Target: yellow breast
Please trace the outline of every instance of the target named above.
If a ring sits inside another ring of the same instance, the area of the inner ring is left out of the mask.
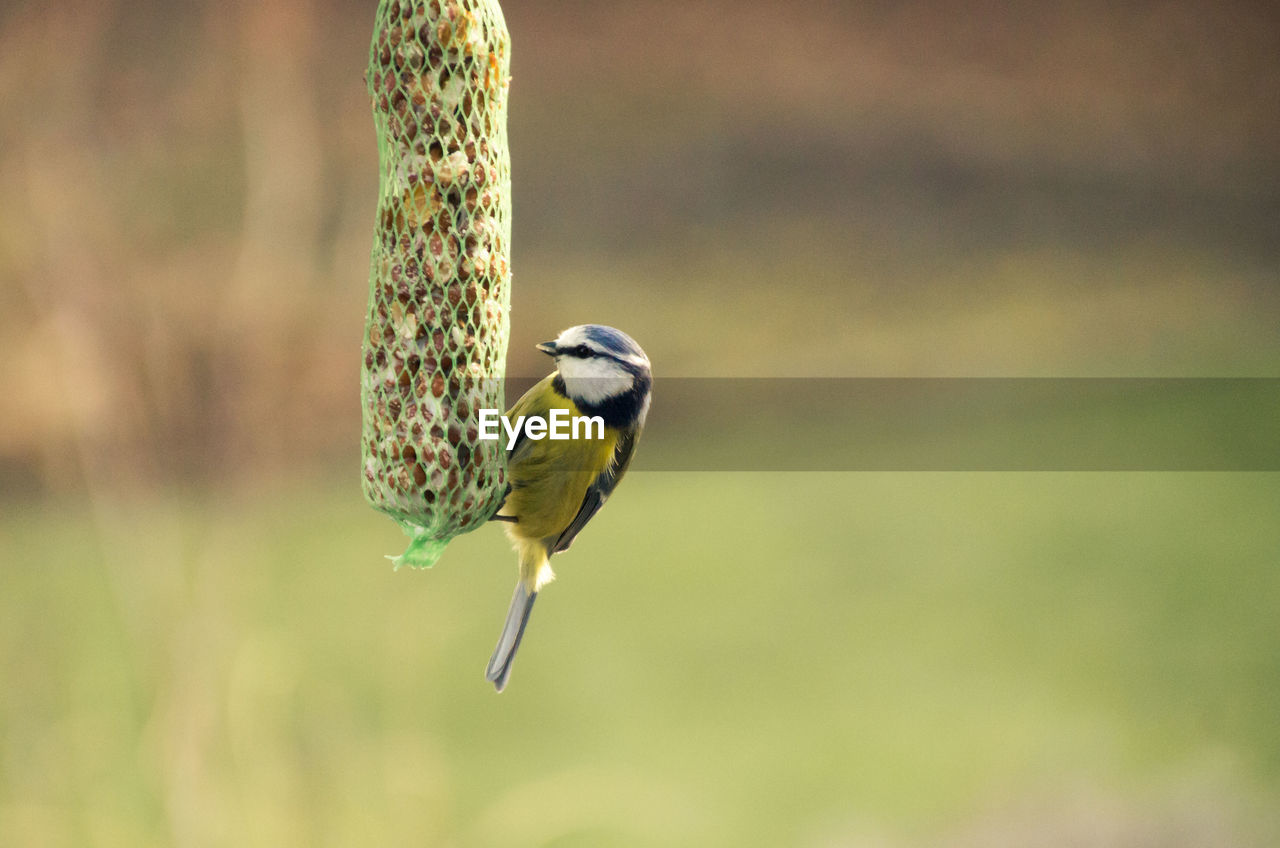
[[[577,438],[553,439],[547,436],[537,440],[526,436],[510,457],[507,474],[512,487],[501,513],[517,517],[518,521],[506,527],[512,536],[528,541],[542,540],[551,546],[577,514],[588,488],[612,461],[617,443],[617,432],[608,428],[580,427]],[[549,376],[530,389],[506,414],[513,425],[519,416],[540,416],[549,420],[553,409],[564,410],[571,418],[584,415],[571,400],[562,396],[551,387],[553,377]]]

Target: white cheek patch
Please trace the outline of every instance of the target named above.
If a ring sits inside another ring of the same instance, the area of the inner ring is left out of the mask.
[[[584,359],[566,356],[560,358],[557,364],[559,372],[563,378],[570,397],[590,405],[599,404],[610,398],[621,395],[631,389],[633,382],[632,375],[607,359],[595,357]]]

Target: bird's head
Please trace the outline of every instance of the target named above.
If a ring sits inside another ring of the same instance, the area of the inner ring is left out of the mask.
[[[608,326],[590,324],[571,327],[565,330],[553,341],[538,344],[537,349],[555,358],[557,369],[565,385],[567,395],[582,408],[588,409],[634,397],[637,417],[642,418],[648,407],[648,397],[651,384],[650,362],[641,347],[627,334]]]

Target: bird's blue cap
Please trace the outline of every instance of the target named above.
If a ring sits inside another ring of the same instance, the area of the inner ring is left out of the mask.
[[[583,325],[584,332],[589,339],[596,342],[609,352],[620,356],[635,355],[644,355],[642,349],[630,336],[615,328],[603,325]]]

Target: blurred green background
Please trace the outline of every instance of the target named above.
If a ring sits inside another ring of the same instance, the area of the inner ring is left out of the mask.
[[[458,539],[432,572],[391,571],[404,537],[360,499],[358,369],[376,186],[376,146],[362,77],[375,4],[328,0],[214,3],[107,0],[0,8],[0,803],[0,844],[20,846],[416,845],[468,846],[1269,846],[1280,838],[1280,476],[1273,473],[772,473],[636,471],[567,556],[539,606],[508,691],[496,696],[481,676],[509,596],[515,560],[493,527]],[[1034,4],[1002,9],[979,3],[508,0],[504,5],[514,44],[510,132],[515,186],[511,375],[539,374],[532,344],[584,320],[619,325],[642,342],[661,377],[1278,376],[1280,356],[1280,21],[1265,4],[1192,2]],[[687,451],[719,435],[686,426]],[[672,433],[688,413],[655,404]]]

